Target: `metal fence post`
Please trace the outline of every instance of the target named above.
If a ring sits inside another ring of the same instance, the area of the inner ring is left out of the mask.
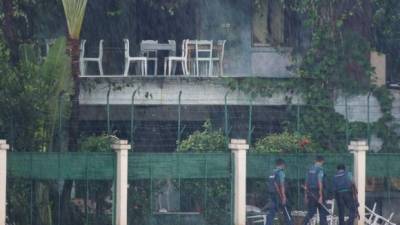
[[[0,140],[0,225],[6,225],[6,199],[7,179],[7,150],[9,149],[9,145],[6,142],[6,140]]]
[[[254,129],[252,125],[253,108],[253,99],[250,99],[249,104],[249,113],[248,117],[249,115],[248,122],[248,134],[247,141],[250,145],[252,141],[252,139],[251,141],[252,137],[252,134]]]
[[[298,103],[297,107],[296,118],[296,132],[299,133],[300,133],[300,106]]]
[[[178,124],[177,137],[178,149],[180,144],[181,138],[181,99],[182,91],[179,91],[178,102]]]
[[[368,146],[370,146],[371,137],[370,130],[370,97],[372,93],[371,94],[371,90],[368,94],[367,99],[367,134],[368,142]]]
[[[135,96],[137,92],[137,90],[136,90],[132,93],[131,108],[131,116],[130,133],[130,137],[131,149],[133,149],[134,132],[135,131],[134,118],[134,113],[135,107],[134,102]]]
[[[58,138],[59,150],[57,151],[61,152],[63,139],[61,138],[63,137],[62,132],[62,123],[63,107],[63,98],[64,92],[63,92],[59,94],[58,104],[59,110],[59,120]]]
[[[228,103],[228,97],[229,91],[227,91],[225,95],[224,102],[224,128],[225,134],[226,144],[227,148],[229,144],[229,139],[228,141],[229,135],[229,126]]]
[[[233,215],[234,225],[246,225],[246,162],[247,164],[246,157],[247,151],[249,148],[249,146],[244,139],[232,139],[229,147],[233,153],[234,173],[234,210],[233,208],[234,217]]]
[[[117,164],[116,167],[116,183],[115,187],[116,197],[116,206],[115,225],[127,225],[127,212],[128,206],[127,202],[128,196],[128,151],[131,147],[126,140],[117,140],[112,146],[116,153]]]
[[[348,111],[347,96],[345,96],[345,121],[346,119],[345,124],[346,140],[346,145],[350,144],[349,143],[349,136],[350,138],[349,132],[348,117]]]
[[[112,88],[109,88],[107,94],[106,106],[107,116],[107,134],[110,135],[110,113],[109,98],[110,93],[111,89]]]
[[[358,225],[364,225],[365,221],[365,196],[366,174],[366,152],[367,152],[369,148],[367,144],[367,141],[363,140],[358,140],[360,141],[351,141],[350,145],[348,147],[349,151],[353,152],[354,156],[354,180],[355,184],[358,189],[358,200],[360,205],[359,206],[359,216]]]

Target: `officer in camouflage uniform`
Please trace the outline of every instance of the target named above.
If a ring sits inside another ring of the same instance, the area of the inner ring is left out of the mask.
[[[266,225],[272,225],[276,213],[279,209],[282,210],[284,217],[286,225],[293,225],[293,223],[290,215],[290,211],[287,206],[287,199],[285,189],[285,171],[284,173],[285,166],[285,162],[281,159],[277,159],[275,164],[276,166],[272,173],[268,178],[268,188],[269,196],[271,200],[271,206],[268,213]]]
[[[304,220],[303,225],[307,225],[312,217],[314,216],[318,209],[319,214],[320,218],[320,225],[327,225],[327,215],[330,213],[325,210],[324,204],[324,186],[325,188],[324,181],[324,174],[323,165],[325,161],[322,156],[317,156],[315,160],[314,164],[308,171],[306,176],[305,191],[305,201],[307,204],[308,210]]]
[[[349,218],[347,221],[346,225],[353,225],[356,217],[357,203],[355,196],[355,186],[350,172],[346,171],[345,165],[341,164],[337,166],[337,171],[333,179],[333,189],[338,208],[339,216],[339,225],[345,225],[344,214],[345,208],[347,208],[349,212]]]

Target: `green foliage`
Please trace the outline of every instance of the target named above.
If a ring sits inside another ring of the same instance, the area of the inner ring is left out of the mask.
[[[266,97],[272,97],[273,94],[279,93],[290,94],[297,91],[297,79],[277,79],[267,78],[269,79],[261,78],[256,78],[225,78],[225,84],[229,89],[234,90],[238,90],[243,92],[249,94],[251,98],[259,96]],[[290,100],[288,96],[288,100]]]
[[[69,34],[71,38],[75,39],[79,39],[81,29],[84,18],[87,2],[87,0],[62,0],[63,5],[68,27]]]
[[[290,133],[286,131],[279,134],[271,134],[265,137],[258,140],[255,144],[254,151],[258,153],[284,153],[305,152],[313,152],[317,150],[315,145],[309,136],[297,134],[298,133]]]
[[[378,121],[373,124],[372,130],[377,136],[383,140],[383,144],[382,149],[386,152],[393,152],[398,151],[399,145],[399,138],[396,131],[399,127],[399,124],[394,123],[394,119],[391,110],[392,110],[394,98],[389,90],[385,87],[381,87],[374,89],[373,94],[377,99],[380,105],[381,110],[383,115]]]
[[[81,138],[81,140],[79,144],[79,150],[83,152],[113,152],[113,151],[111,146],[116,137],[112,136],[106,135],[101,135],[99,136],[90,136]]]
[[[2,72],[2,76],[0,76],[0,86],[5,88],[0,88],[0,103],[2,106],[0,113],[0,125],[10,133],[6,133],[14,149],[30,151],[39,149],[44,150],[53,148],[55,130],[58,124],[60,114],[62,119],[68,118],[69,108],[69,104],[66,97],[71,91],[71,82],[69,78],[69,58],[65,53],[66,40],[60,37],[50,49],[49,56],[43,60],[38,57],[37,47],[26,44],[20,46],[20,60],[16,66],[9,64],[9,53],[0,39],[0,68]],[[61,113],[59,110],[58,103],[60,98],[64,98],[64,102]]]
[[[372,28],[374,32],[374,37],[372,41],[376,50],[385,54],[386,54],[388,62],[387,63],[387,73],[388,77],[395,77],[395,81],[399,81],[398,73],[400,66],[400,59],[397,54],[400,52],[400,44],[399,40],[400,28],[400,19],[399,15],[400,7],[400,1],[394,0],[373,0],[373,21]]]
[[[185,140],[181,141],[178,145],[179,146],[178,151],[183,152],[218,152],[227,150],[227,145],[228,141],[225,136],[221,130],[214,130],[210,120],[207,120],[203,126],[204,131],[196,131],[192,134]]]

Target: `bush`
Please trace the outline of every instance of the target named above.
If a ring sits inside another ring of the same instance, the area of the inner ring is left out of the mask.
[[[310,136],[302,135],[294,133],[290,133],[285,131],[285,132],[278,134],[272,134],[258,140],[255,144],[255,152],[260,153],[270,153],[276,152],[283,153],[304,152],[314,152],[316,149],[316,145],[312,142]]]
[[[116,137],[103,134],[104,135],[96,136],[90,136],[81,138],[79,145],[79,150],[82,152],[113,152],[112,148],[111,146],[115,138]]]
[[[224,134],[221,130],[214,130],[210,120],[207,120],[203,125],[204,131],[197,131],[192,134],[186,139],[177,144],[179,145],[178,151],[183,152],[219,152],[227,150],[227,145],[228,141]]]

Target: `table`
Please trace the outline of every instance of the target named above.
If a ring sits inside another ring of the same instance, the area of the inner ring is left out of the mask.
[[[169,41],[169,43],[158,43],[158,41],[143,41],[140,45],[140,52],[142,56],[146,56],[149,62],[150,61],[154,61],[154,75],[158,75],[158,69],[157,71],[158,65],[158,52],[161,51],[166,51],[168,52],[168,56],[175,56],[176,54],[176,42],[174,41]],[[150,53],[154,53],[154,57],[150,57]]]
[[[140,48],[141,53],[148,52],[166,51],[170,52],[171,57],[176,55],[176,43],[160,43],[156,44],[150,43],[141,43]]]

